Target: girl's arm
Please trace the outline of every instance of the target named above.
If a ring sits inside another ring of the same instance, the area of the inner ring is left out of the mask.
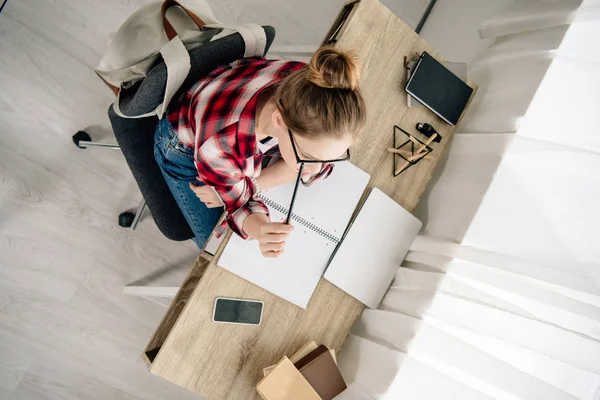
[[[262,170],[256,181],[261,189],[268,189],[295,180],[297,176],[297,172],[288,167],[282,158],[272,165]],[[197,186],[190,182],[190,187],[201,201],[209,208],[220,207],[224,205],[221,199],[218,195],[215,188],[210,186]],[[200,175],[197,179],[201,180]]]
[[[261,189],[266,189],[278,186],[285,183],[293,181],[297,178],[297,171],[295,171],[288,166],[282,158],[270,166],[262,170],[260,175],[255,179]]]

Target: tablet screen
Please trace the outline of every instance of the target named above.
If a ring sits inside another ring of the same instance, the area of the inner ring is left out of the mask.
[[[457,123],[471,96],[473,89],[446,68],[429,54],[424,52],[409,80],[406,87],[406,91],[412,96],[427,107],[434,112],[448,123],[454,125]]]

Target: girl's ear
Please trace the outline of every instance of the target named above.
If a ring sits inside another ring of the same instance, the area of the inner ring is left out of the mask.
[[[272,114],[272,121],[274,125],[278,128],[280,128],[284,126],[285,124],[283,121],[283,119],[279,110],[277,109],[275,109]]]

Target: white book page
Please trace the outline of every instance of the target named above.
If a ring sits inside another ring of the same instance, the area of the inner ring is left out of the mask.
[[[218,265],[300,307],[306,307],[321,277],[329,259],[337,244],[300,223],[299,219],[293,219],[294,231],[286,243],[285,252],[280,258],[270,259],[262,256],[257,241],[242,239],[236,235],[232,236],[219,261]],[[294,212],[304,220],[323,230],[330,229],[332,234],[341,237],[369,180],[369,175],[349,163],[342,163],[336,166],[331,176],[324,180],[320,180],[307,187],[301,185],[298,190]],[[271,221],[282,221],[287,217],[286,212],[291,200],[294,183],[263,191],[264,197],[277,203],[284,210],[280,211],[270,206]]]
[[[284,253],[280,258],[275,259],[262,257],[257,240],[245,240],[236,235],[232,236],[218,263],[223,268],[302,308],[306,307],[322,275],[329,257],[335,247],[334,243],[309,230],[304,231],[299,225],[287,241]],[[270,216],[282,219],[286,217],[274,210]]]
[[[368,174],[349,162],[343,162],[335,165],[334,170],[328,178],[315,181],[309,186],[299,185],[293,212],[296,217],[292,218],[294,226],[298,226],[297,219],[301,218],[340,239],[353,212],[370,178]],[[277,187],[265,190],[262,194],[263,197],[273,200],[282,206],[287,210],[291,201],[295,181]],[[283,220],[288,216],[284,216],[281,220]]]
[[[421,228],[422,224],[418,219],[378,189],[373,189],[362,208],[348,233],[334,257],[324,276],[327,280],[366,305],[371,308],[377,308],[389,286],[396,272]]]

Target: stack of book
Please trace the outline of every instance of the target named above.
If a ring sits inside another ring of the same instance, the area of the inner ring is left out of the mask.
[[[257,386],[257,390],[263,399],[268,400],[331,400],[347,388],[338,367],[334,352],[323,345],[318,346],[315,342],[309,342],[291,357],[285,357],[277,364],[263,369],[264,377]]]

